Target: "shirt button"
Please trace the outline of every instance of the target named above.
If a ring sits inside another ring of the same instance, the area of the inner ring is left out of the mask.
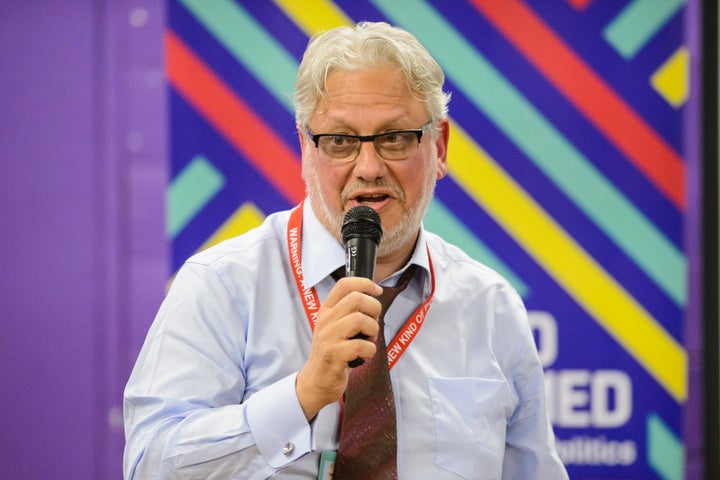
[[[293,442],[287,442],[283,447],[282,451],[283,455],[287,456],[291,455],[294,450],[295,446]]]

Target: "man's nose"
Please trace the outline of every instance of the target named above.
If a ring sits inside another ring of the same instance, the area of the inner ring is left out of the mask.
[[[354,174],[358,177],[368,181],[373,181],[382,177],[385,173],[387,168],[385,162],[377,151],[373,142],[362,142],[360,148],[357,158],[355,160]]]

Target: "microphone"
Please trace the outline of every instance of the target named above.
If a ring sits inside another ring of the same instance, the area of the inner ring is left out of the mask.
[[[341,234],[345,250],[346,270],[346,276],[356,276],[373,279],[378,245],[382,236],[381,219],[377,212],[368,206],[361,205],[351,208],[345,215],[341,229]],[[348,363],[350,367],[354,368],[364,363],[364,359],[358,358]],[[366,338],[363,334],[358,334],[355,338]]]
[[[369,207],[361,205],[352,208],[345,214],[341,230],[342,239],[345,247],[346,271],[346,276],[356,276],[374,279],[374,274],[377,248],[382,236],[381,219],[377,212]]]

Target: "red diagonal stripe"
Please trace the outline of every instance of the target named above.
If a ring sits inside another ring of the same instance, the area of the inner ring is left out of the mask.
[[[528,8],[519,0],[472,0],[476,8],[572,103],[612,143],[674,204],[682,211],[685,207],[685,172],[681,157],[628,105],[548,27]]]
[[[589,5],[592,1],[593,0],[567,0],[570,5],[574,8],[579,11],[585,10]]]
[[[168,78],[173,87],[236,149],[292,204],[298,203],[304,196],[304,187],[301,177],[300,163],[296,153],[285,144],[252,110],[244,101],[240,98],[218,77],[171,31],[166,31],[165,38]]]

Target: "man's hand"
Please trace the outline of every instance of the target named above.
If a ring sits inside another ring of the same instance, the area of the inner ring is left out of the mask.
[[[375,298],[382,293],[382,288],[371,280],[360,277],[349,277],[340,279],[329,293],[319,311],[315,327],[309,358],[297,376],[296,389],[299,401],[309,422],[321,408],[340,399],[346,387],[350,371],[349,362],[358,358],[368,359],[374,355],[376,350],[375,341],[379,329],[378,320],[381,310],[381,303]],[[366,339],[352,338],[359,334],[365,335]]]

